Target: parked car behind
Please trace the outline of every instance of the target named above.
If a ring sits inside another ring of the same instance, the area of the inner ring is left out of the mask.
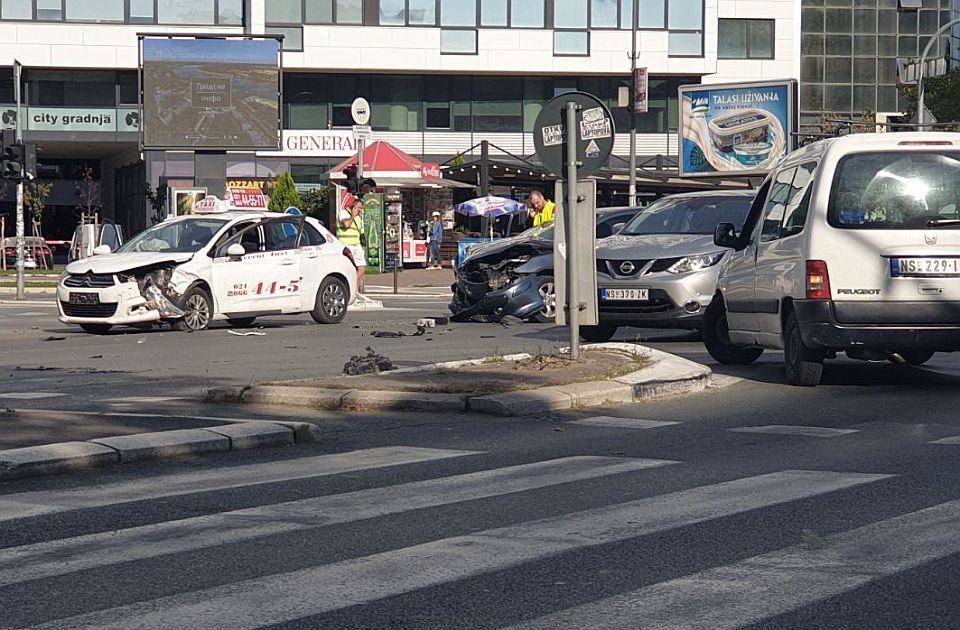
[[[599,325],[581,327],[581,336],[588,341],[608,341],[620,326],[699,329],[704,309],[708,306],[716,289],[719,263],[731,250],[713,245],[713,232],[718,224],[728,222],[742,227],[755,194],[752,190],[676,194],[662,198],[638,214],[616,234],[597,242],[597,256]]]
[[[553,322],[555,318],[556,298],[553,269],[554,224],[550,223],[530,229],[515,237],[474,246],[456,270],[456,281],[452,287],[453,299],[450,308],[455,319],[496,319],[509,315],[542,323]],[[609,236],[635,216],[641,209],[634,207],[597,208],[597,239]]]
[[[25,237],[25,257],[28,267],[33,268],[44,265],[46,269],[51,269],[53,265],[53,253],[51,249],[42,238],[31,236]],[[17,242],[15,237],[9,237],[2,240],[2,249],[6,264],[8,268],[14,268],[16,264],[16,248]]]

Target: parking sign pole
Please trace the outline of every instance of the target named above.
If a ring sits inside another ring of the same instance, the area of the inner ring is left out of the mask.
[[[574,232],[572,214],[577,203],[577,114],[578,106],[576,102],[570,101],[566,103],[566,136],[567,145],[566,184],[567,199],[564,210],[565,238],[567,250],[567,268],[566,281],[567,285],[568,321],[570,328],[570,351],[571,359],[575,360],[579,359],[580,352],[579,343],[579,298],[577,293],[576,272],[576,253],[578,249],[575,242],[577,236]]]

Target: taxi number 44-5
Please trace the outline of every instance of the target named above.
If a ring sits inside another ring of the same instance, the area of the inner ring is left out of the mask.
[[[300,286],[301,279],[297,279],[291,280],[284,284],[278,282],[264,283],[258,283],[254,290],[254,294],[259,295],[268,295],[282,293],[298,293]]]
[[[928,275],[945,276],[960,276],[960,258],[935,258],[926,257],[922,258],[892,258],[891,263],[892,276],[924,276]]]

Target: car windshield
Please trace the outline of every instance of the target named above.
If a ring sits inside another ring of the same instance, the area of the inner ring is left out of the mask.
[[[659,234],[713,234],[719,223],[733,223],[740,230],[745,220],[753,198],[746,195],[681,197],[666,197],[642,211],[627,224],[618,234],[629,236]]]
[[[209,243],[215,234],[228,222],[223,219],[203,218],[199,217],[161,223],[152,227],[137,235],[117,250],[117,253],[140,252],[157,252],[190,253],[196,252]]]
[[[835,227],[850,229],[922,229],[960,227],[960,153],[920,153],[884,152],[851,155],[841,160],[836,171],[828,212],[828,221]]]

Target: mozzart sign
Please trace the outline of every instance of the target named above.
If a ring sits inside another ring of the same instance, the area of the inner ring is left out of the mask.
[[[264,151],[259,151],[257,155],[266,156],[311,157],[346,157],[357,154],[358,144],[351,130],[339,130],[283,130],[282,152]]]

